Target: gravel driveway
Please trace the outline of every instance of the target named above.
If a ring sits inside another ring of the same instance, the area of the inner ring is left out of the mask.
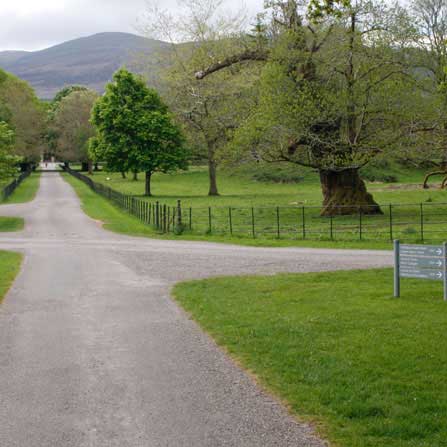
[[[25,252],[24,268],[0,308],[0,446],[11,447],[110,447],[293,446],[321,446],[325,444],[314,436],[311,428],[289,416],[285,408],[261,390],[250,377],[233,364],[168,296],[173,283],[183,280],[233,274],[262,274],[392,266],[392,254],[387,252],[288,248],[256,248],[197,242],[155,240],[122,236],[105,231],[81,211],[79,200],[71,187],[56,173],[43,173],[37,198],[29,204],[0,206],[0,215],[21,216],[27,220],[24,232],[11,234],[0,233],[0,248]]]

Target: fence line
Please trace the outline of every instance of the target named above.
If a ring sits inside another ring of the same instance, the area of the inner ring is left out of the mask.
[[[21,183],[31,174],[31,170],[22,173],[17,177],[10,183],[2,189],[0,191],[0,202],[7,200]]]
[[[65,166],[61,166],[63,170],[83,182],[95,192],[107,199],[130,214],[136,217],[144,223],[151,226],[162,233],[181,233],[183,229],[181,206],[180,200],[176,207],[172,207],[159,202],[151,203],[131,195],[124,194],[100,183],[96,182],[91,178]]]
[[[359,208],[358,213],[353,215],[337,215],[325,217],[320,215],[321,206],[234,207],[183,207],[179,200],[175,206],[154,202],[121,193],[69,168],[65,170],[86,184],[93,190],[162,233],[183,233],[229,235],[255,238],[262,237],[280,239],[321,240],[391,240],[398,238],[402,240],[415,241],[445,240],[447,231],[447,203],[390,204],[382,206],[383,215],[369,214],[364,206]]]

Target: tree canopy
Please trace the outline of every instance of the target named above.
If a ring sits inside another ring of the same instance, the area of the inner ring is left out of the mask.
[[[14,132],[10,128],[4,121],[0,121],[0,181],[7,179],[13,175],[15,170],[15,167],[18,161],[17,157],[13,155],[14,143]]]
[[[316,2],[308,3],[303,7],[299,1],[267,1],[265,14],[260,17],[256,37],[244,51],[222,58],[196,73],[197,79],[204,79],[216,73],[250,61],[265,61],[259,81],[259,98],[243,123],[230,146],[235,157],[252,156],[270,162],[284,161],[311,167],[319,171],[324,199],[323,215],[349,214],[361,208],[364,213],[381,213],[380,209],[367,190],[357,171],[374,157],[393,145],[400,134],[402,97],[410,88],[411,78],[405,58],[408,45],[407,30],[411,28],[409,17],[405,10],[397,5],[390,6],[379,1],[358,0],[351,2],[326,2],[316,9]]]

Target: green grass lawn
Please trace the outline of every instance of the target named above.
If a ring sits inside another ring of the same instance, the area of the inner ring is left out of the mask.
[[[24,227],[24,219],[22,218],[10,217],[6,217],[0,216],[0,232],[10,232],[21,231]],[[1,212],[1,207],[0,209],[0,214]]]
[[[128,235],[181,240],[192,240],[228,243],[253,246],[278,247],[288,247],[292,246],[311,247],[320,247],[370,249],[392,249],[392,243],[385,241],[352,241],[302,240],[266,238],[238,237],[232,237],[216,234],[196,234],[187,232],[181,235],[175,236],[171,234],[165,235],[159,233],[151,226],[143,223],[135,217],[122,210],[101,196],[94,192],[82,182],[73,177],[68,174],[62,174],[64,179],[72,186],[79,197],[81,201],[84,212],[92,218],[102,222],[105,229],[119,233]]]
[[[40,177],[40,173],[36,172],[24,180],[9,198],[1,203],[16,204],[21,203],[25,203],[33,200],[37,192],[39,187]]]
[[[8,252],[4,251],[0,251],[0,303],[4,297],[9,289],[13,281],[17,275],[19,271],[22,259],[22,255],[18,253]]]
[[[350,447],[434,447],[447,445],[447,397],[445,331],[447,324],[447,303],[442,302],[442,283],[411,280],[403,281],[401,299],[392,299],[392,270],[277,275],[272,277],[232,277],[189,282],[177,285],[173,291],[176,299],[208,333],[247,369],[253,372],[264,386],[289,404],[293,413],[316,424],[320,433],[336,445]]]

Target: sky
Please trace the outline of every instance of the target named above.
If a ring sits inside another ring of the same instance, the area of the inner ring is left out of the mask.
[[[45,48],[69,40],[101,32],[115,31],[137,33],[138,19],[142,17],[146,9],[146,0],[4,0],[0,0],[0,51],[7,50],[26,50],[31,51]],[[248,11],[253,15],[262,9],[263,0],[244,0]],[[175,14],[177,0],[155,0],[160,2],[161,7],[168,8]],[[241,0],[224,0],[229,8],[240,8]]]

